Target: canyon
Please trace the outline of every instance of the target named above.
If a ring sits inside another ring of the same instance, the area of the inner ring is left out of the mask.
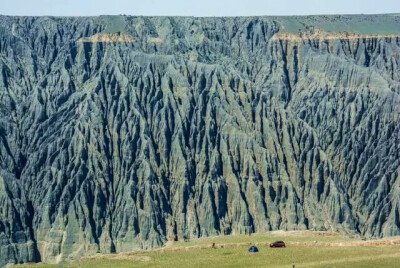
[[[110,16],[88,17],[22,17],[0,16],[0,267],[8,263],[41,262],[54,263],[96,253],[128,252],[159,247],[175,238],[186,239],[217,235],[289,230],[337,231],[349,236],[372,238],[400,235],[400,14],[368,15],[286,17],[237,17],[215,18]]]

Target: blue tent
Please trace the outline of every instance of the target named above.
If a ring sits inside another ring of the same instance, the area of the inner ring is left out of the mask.
[[[256,246],[252,246],[249,248],[249,252],[254,252],[252,253],[258,252],[258,248]]]

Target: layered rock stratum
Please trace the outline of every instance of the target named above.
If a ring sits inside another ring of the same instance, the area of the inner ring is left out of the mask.
[[[368,237],[400,236],[400,15],[360,16],[260,17],[221,18],[104,16],[96,17],[20,17],[0,16],[0,264],[43,261],[53,263],[95,253],[123,252],[162,246],[166,241],[222,234],[262,232],[273,230],[327,230]]]

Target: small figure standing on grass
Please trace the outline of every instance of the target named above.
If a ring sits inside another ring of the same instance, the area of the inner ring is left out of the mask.
[[[214,239],[212,242],[212,248],[216,249],[216,244]]]

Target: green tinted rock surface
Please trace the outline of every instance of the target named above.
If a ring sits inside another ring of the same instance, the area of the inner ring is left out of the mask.
[[[271,230],[331,230],[377,237],[400,234],[400,120],[400,37],[379,37],[379,33],[397,35],[398,15],[353,17],[355,32],[372,34],[359,29],[380,17],[388,26],[376,31],[376,35],[354,39],[305,39],[298,41],[287,39],[271,39],[273,35],[288,28],[288,23],[305,25],[307,31],[315,26],[329,32],[320,22],[330,25],[328,17],[193,18],[108,16],[81,18],[27,17],[0,17],[0,264],[34,261],[59,262],[87,254],[128,251],[158,247],[177,235],[179,239],[220,234],[259,232]],[[115,35],[107,41],[108,33]]]

